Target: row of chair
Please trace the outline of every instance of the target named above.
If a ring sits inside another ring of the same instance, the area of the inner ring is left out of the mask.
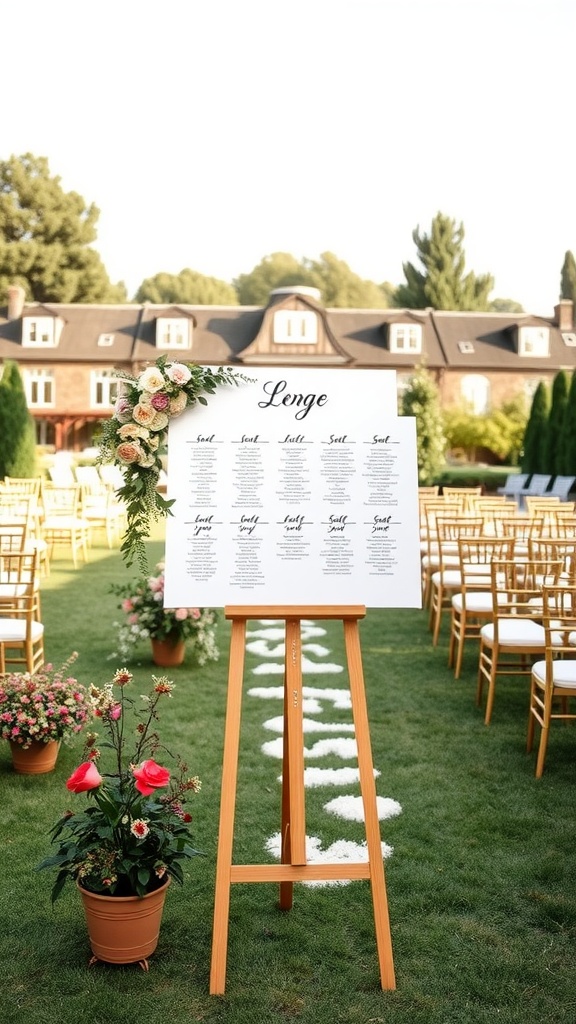
[[[125,526],[126,512],[124,504],[118,500],[115,490],[98,479],[97,484],[76,482],[66,486],[44,481],[40,478],[20,479],[6,477],[0,484],[0,535],[18,524],[24,525],[27,543],[37,548],[43,568],[47,573],[50,560],[56,548],[65,546],[70,553],[76,568],[79,556],[85,561],[94,530],[103,530],[110,548],[119,543]]]
[[[509,674],[531,679],[527,749],[532,750],[536,723],[541,727],[536,776],[542,775],[550,723],[558,718],[576,719],[568,704],[576,694],[576,518],[573,504],[551,500],[523,515],[519,513],[481,515],[475,502],[477,496],[468,492],[458,504],[456,494],[444,495],[431,516],[422,508],[438,499],[437,495],[421,493],[423,591],[433,643],[438,643],[443,612],[450,611],[450,635],[447,662],[459,679],[466,642],[476,640],[478,647],[476,702],[481,707],[486,693],[485,724],[491,723],[498,677]]]

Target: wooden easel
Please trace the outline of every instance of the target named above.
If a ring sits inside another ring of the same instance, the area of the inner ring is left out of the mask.
[[[395,979],[374,777],[358,628],[358,620],[366,614],[365,606],[226,606],[224,615],[232,621],[227,705],[225,730],[210,983],[210,995],[222,995],[225,989],[230,889],[232,882],[279,882],[280,908],[288,910],[292,905],[294,882],[340,879],[370,879],[374,912],[376,938],[382,989],[395,989]],[[368,863],[307,864],[305,846],[304,746],[303,739],[301,644],[301,619],[338,619],[343,621],[353,716],[357,746],[360,786],[364,810]],[[233,865],[232,858],[246,630],[246,622],[251,619],[280,619],[285,621],[284,725],[281,818],[281,864]]]

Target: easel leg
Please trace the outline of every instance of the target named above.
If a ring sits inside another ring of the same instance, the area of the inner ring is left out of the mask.
[[[357,744],[360,785],[364,811],[376,936],[382,989],[392,990],[396,988],[390,926],[381,845],[380,833],[367,709],[363,676],[358,625],[356,620],[344,619],[344,630],[355,731]]]
[[[301,652],[301,628],[299,618],[286,618],[284,709],[282,807],[282,863],[301,865],[306,863],[303,733]],[[293,885],[289,882],[282,882],[280,886],[280,905],[283,910],[292,907]]]
[[[225,986],[230,896],[230,875],[232,860],[241,712],[242,687],[244,666],[246,624],[244,620],[235,620],[232,624],[229,671],[220,810],[218,851],[216,873],[212,954],[210,981],[210,994],[219,995],[224,994]]]

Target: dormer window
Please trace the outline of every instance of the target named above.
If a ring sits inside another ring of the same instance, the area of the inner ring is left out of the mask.
[[[318,339],[318,325],[316,312],[304,310],[279,310],[274,313],[273,330],[273,342],[281,344],[316,344]]]
[[[99,335],[98,340],[98,347],[109,347],[113,345],[114,341],[114,334],[108,333],[104,333]]]
[[[458,342],[458,346],[460,353],[465,354],[471,354],[475,352],[474,343],[468,340],[462,340]]]
[[[546,327],[526,326],[520,328],[519,335],[519,344],[518,353],[520,356],[541,357],[549,357],[549,329]]]
[[[191,346],[191,321],[187,318],[170,318],[158,317],[156,321],[156,344],[157,348],[166,349],[189,349]]]
[[[54,347],[56,343],[55,334],[55,319],[52,317],[24,317],[22,322],[23,326],[22,345],[30,347]]]
[[[576,333],[572,332],[562,332],[562,338],[565,345],[569,347],[576,347]]]
[[[390,327],[390,335],[389,339],[391,352],[403,354],[417,354],[421,353],[422,347],[422,327],[418,324],[392,324]]]

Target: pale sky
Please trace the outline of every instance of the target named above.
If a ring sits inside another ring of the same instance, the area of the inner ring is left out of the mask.
[[[466,269],[495,276],[494,297],[513,298],[531,312],[550,316],[559,295],[561,269],[566,250],[576,253],[574,86],[575,0],[243,0],[20,0],[3,9],[1,27],[3,96],[0,117],[0,160],[27,152],[48,158],[51,173],[100,209],[96,246],[112,281],[124,280],[131,298],[143,279],[162,271],[177,273],[185,267],[229,281],[277,250],[312,259],[329,250],[362,277],[397,284],[404,280],[402,262],[417,262],[412,233],[417,226],[427,233],[438,210],[465,225]]]

